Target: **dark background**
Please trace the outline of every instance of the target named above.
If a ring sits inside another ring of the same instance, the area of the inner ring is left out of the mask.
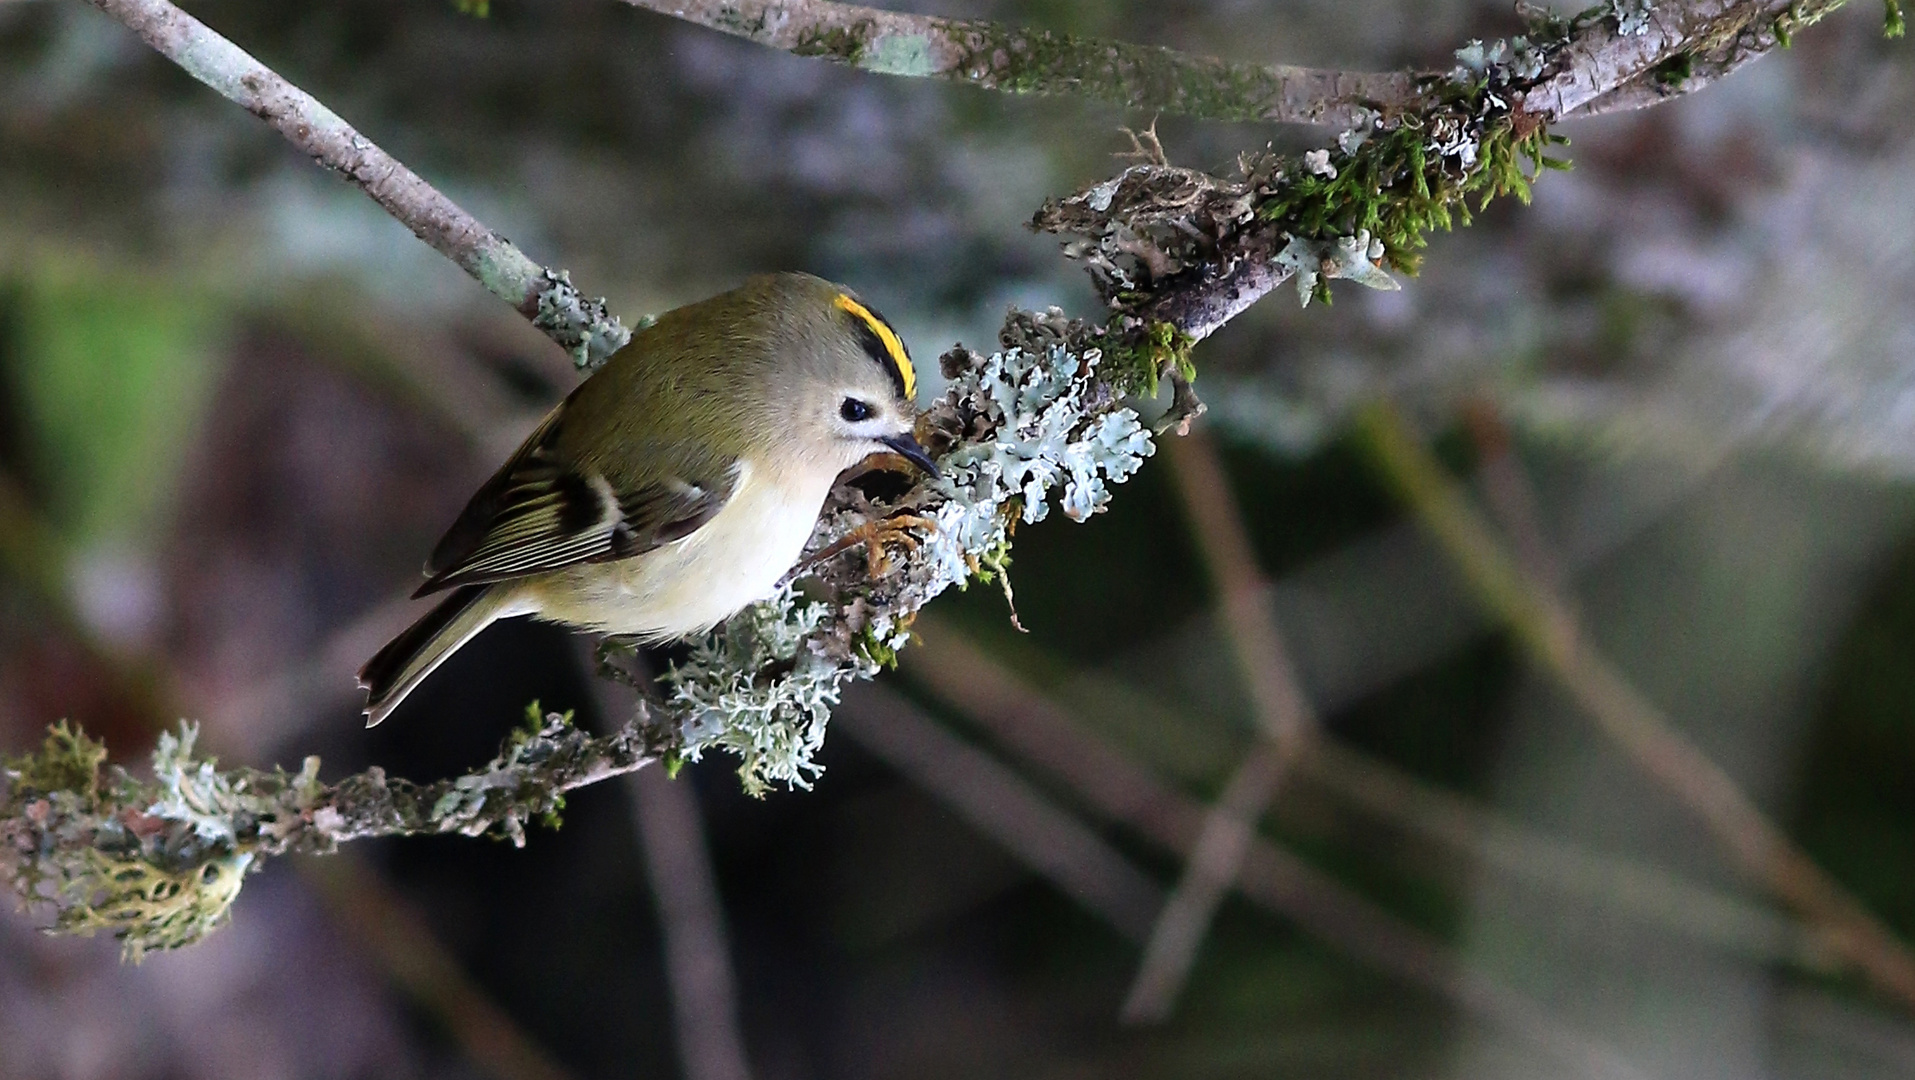
[[[1199,348],[1200,387],[1281,618],[1332,739],[1609,861],[1692,887],[1674,900],[1617,905],[1543,867],[1511,874],[1304,779],[1288,785],[1264,832],[1652,1074],[1672,1077],[1915,1075],[1915,1025],[1745,884],[1688,813],[1631,767],[1469,601],[1442,551],[1419,537],[1345,425],[1355,404],[1390,393],[1465,475],[1482,459],[1463,410],[1506,424],[1591,638],[1828,869],[1905,936],[1915,925],[1915,251],[1915,50],[1879,38],[1879,10],[1862,4],[1693,99],[1566,127],[1576,168],[1433,243],[1423,275],[1394,295],[1343,287],[1327,310],[1278,293]],[[68,716],[135,761],[163,723],[190,716],[225,760],[437,777],[482,763],[532,700],[601,722],[578,642],[546,626],[502,625],[460,654],[384,728],[361,731],[351,672],[398,625],[421,558],[471,490],[575,378],[558,350],[366,201],[83,3],[0,0],[0,749],[21,750]],[[1020,98],[856,73],[764,50],[606,0],[495,0],[482,20],[441,1],[218,3],[188,5],[522,246],[631,318],[711,294],[763,269],[806,269],[852,284],[897,322],[922,366],[954,341],[987,346],[1008,304],[1095,313],[1079,271],[1023,225],[1042,200],[1109,176],[1140,117],[1077,100]],[[1170,1024],[1140,1031],[1115,1020],[1140,951],[923,788],[835,731],[814,789],[747,798],[720,756],[683,771],[705,812],[752,1064],[760,1077],[1556,1076],[1561,1066],[1442,995],[1409,986],[1261,909],[1226,902]],[[338,867],[282,862],[251,881],[229,926],[200,947],[122,967],[112,944],[41,937],[32,913],[0,917],[0,1078],[499,1076],[511,1067],[458,1035],[474,999],[404,973],[430,943],[571,1076],[677,1075],[668,985],[628,787],[611,783],[572,797],[563,826],[525,847],[452,838],[372,844]],[[1087,525],[1053,519],[1019,533],[1014,571],[1021,636],[993,587],[940,599],[934,614],[1064,704],[1076,720],[1193,796],[1213,797],[1255,737],[1169,471],[1154,461]],[[1454,0],[928,0],[907,6],[1270,62],[1443,68],[1464,40],[1517,31],[1507,7]],[[1214,171],[1267,142],[1307,146],[1296,131],[1162,119],[1171,161]],[[925,688],[908,659],[890,682],[1075,814],[1082,803]],[[1166,884],[1179,863],[1124,828],[1084,817]]]

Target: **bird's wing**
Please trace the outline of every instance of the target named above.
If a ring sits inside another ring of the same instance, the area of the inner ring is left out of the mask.
[[[738,475],[736,458],[679,442],[648,448],[637,456],[649,464],[647,480],[617,484],[590,467],[564,461],[553,452],[564,413],[561,407],[548,416],[513,456],[475,496],[435,548],[426,567],[429,578],[416,597],[459,585],[498,581],[548,571],[580,563],[630,558],[692,533],[716,515],[732,494]]]

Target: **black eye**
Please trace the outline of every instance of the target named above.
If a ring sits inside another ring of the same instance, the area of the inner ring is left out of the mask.
[[[859,422],[869,419],[873,414],[871,407],[864,401],[854,398],[845,398],[841,405],[840,412],[844,420],[851,422]]]

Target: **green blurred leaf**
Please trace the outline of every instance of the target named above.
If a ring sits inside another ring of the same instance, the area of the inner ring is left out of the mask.
[[[16,364],[8,376],[16,382],[27,427],[26,449],[46,497],[50,521],[73,543],[88,544],[105,540],[138,541],[139,534],[155,529],[171,501],[190,440],[208,403],[217,366],[208,301],[147,278],[70,266],[40,267],[24,284]]]

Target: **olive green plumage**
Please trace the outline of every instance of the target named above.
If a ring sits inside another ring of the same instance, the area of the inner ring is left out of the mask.
[[[471,501],[431,554],[420,595],[452,588],[452,595],[378,653],[359,674],[369,691],[368,724],[377,723],[449,655],[495,619],[524,614],[595,631],[662,639],[700,632],[768,592],[796,561],[836,475],[870,454],[887,448],[934,469],[911,437],[915,372],[894,330],[846,289],[807,274],[756,277],[737,289],[669,312],[639,334],[552,411]]]

